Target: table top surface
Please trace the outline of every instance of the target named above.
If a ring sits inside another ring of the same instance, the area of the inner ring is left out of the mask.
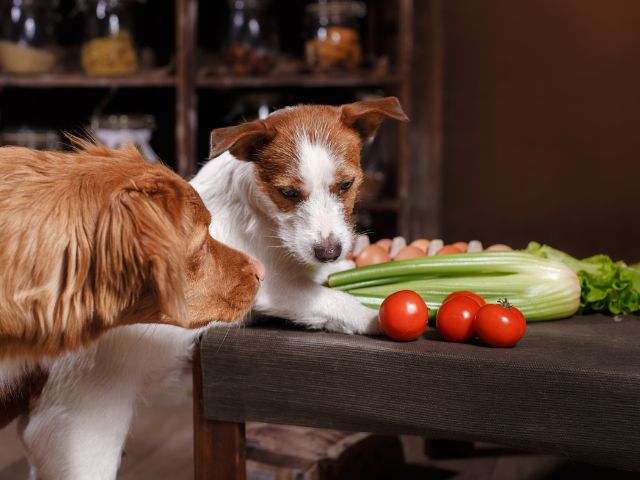
[[[270,351],[275,354],[280,347],[283,351],[295,345],[300,348],[321,345],[328,348],[392,352],[402,355],[466,359],[481,363],[514,363],[534,369],[557,369],[621,374],[640,377],[640,317],[634,315],[610,316],[596,314],[575,317],[556,321],[530,322],[522,339],[514,348],[493,348],[476,341],[464,343],[445,342],[434,327],[429,327],[423,337],[411,342],[397,342],[384,337],[355,336],[319,331],[307,331],[280,320],[275,320],[259,325],[238,329],[212,329],[207,332],[203,341],[205,348],[227,348],[256,342],[271,346]]]

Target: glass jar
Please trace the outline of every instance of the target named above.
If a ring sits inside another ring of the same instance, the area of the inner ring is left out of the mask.
[[[98,76],[121,76],[135,74],[139,69],[139,54],[137,50],[134,35],[134,0],[83,0],[80,7],[84,12],[84,38],[81,50],[81,62],[84,72],[89,75]]]
[[[120,148],[127,145],[135,145],[146,160],[151,163],[157,163],[161,160],[152,148],[150,143],[155,126],[155,118],[151,115],[127,114],[112,114],[110,115],[95,116],[91,118],[91,128],[95,134],[97,139],[109,148]]]
[[[40,150],[54,151],[61,150],[62,146],[58,132],[52,129],[36,128],[25,126],[14,128],[6,128],[0,132],[0,145],[5,146],[9,145],[25,147]]]
[[[362,2],[354,1],[320,2],[308,4],[305,10],[307,33],[305,44],[305,56],[308,67],[314,72],[347,71],[353,71],[360,66],[362,58],[362,49],[360,37],[361,21],[366,15],[366,7]]]
[[[0,66],[5,72],[23,74],[47,73],[53,70],[59,56],[59,49],[54,30],[57,6],[57,2],[49,0],[11,0],[1,2],[0,19],[2,37],[0,41]]]
[[[270,92],[254,92],[244,94],[236,98],[229,112],[224,118],[224,124],[230,126],[265,118],[282,104],[281,98],[279,94]]]
[[[228,37],[223,53],[224,61],[234,74],[261,74],[268,73],[274,66],[278,51],[278,38],[275,17],[270,13],[268,0],[229,0],[230,17]]]

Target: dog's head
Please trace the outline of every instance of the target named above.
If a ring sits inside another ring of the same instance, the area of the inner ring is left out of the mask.
[[[228,150],[236,159],[254,162],[255,179],[264,209],[277,223],[279,237],[286,248],[302,263],[313,265],[335,261],[346,256],[351,247],[353,228],[351,216],[359,187],[363,177],[360,165],[360,155],[363,144],[373,138],[384,119],[408,120],[396,97],[388,97],[338,106],[316,105],[302,105],[276,111],[266,119],[214,130],[211,135],[211,159]]]
[[[43,152],[17,147],[0,147],[0,222],[3,226],[0,247],[0,269],[3,275],[0,293],[0,358],[6,355],[54,355],[82,345],[112,327],[141,322],[165,323],[190,328],[201,327],[213,320],[230,321],[240,318],[250,307],[265,269],[260,263],[241,253],[217,242],[209,236],[210,214],[194,189],[184,180],[164,166],[148,164],[134,147],[116,150],[75,139],[78,150],[71,153]]]
[[[252,258],[213,239],[209,234],[210,214],[196,191],[184,180],[163,166],[146,164],[140,157],[128,172],[127,179],[110,192],[110,200],[98,220],[96,239],[96,271],[95,278],[97,311],[106,318],[112,315],[116,322],[127,323],[140,321],[151,306],[149,321],[157,322],[159,313],[161,322],[192,328],[204,326],[213,320],[230,322],[242,316],[250,307],[264,273],[264,267]],[[128,155],[139,156],[138,152],[131,148]]]

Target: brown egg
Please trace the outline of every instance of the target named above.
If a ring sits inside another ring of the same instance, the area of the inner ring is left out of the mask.
[[[444,245],[436,254],[436,256],[454,254],[458,254],[462,253],[459,248],[458,248],[453,245]]]
[[[467,251],[468,247],[468,244],[469,243],[460,241],[461,242],[456,242],[452,244],[454,246],[459,249],[463,253]]]
[[[415,246],[410,245],[401,249],[398,253],[394,258],[393,261],[410,259],[418,257],[425,256],[426,252]]]
[[[513,249],[509,246],[504,244],[495,244],[486,248],[485,251],[490,251],[488,252],[495,251],[510,251]]]
[[[386,238],[379,240],[374,244],[378,245],[384,249],[387,253],[390,251],[392,244],[392,240],[387,238]]]
[[[377,244],[373,244],[365,248],[358,256],[355,261],[357,267],[361,267],[365,266],[370,265],[388,262],[390,261],[390,257],[386,250]]]
[[[411,242],[410,246],[412,246],[416,247],[420,249],[425,253],[427,252],[430,242],[430,240],[420,238],[422,239],[417,239],[412,242]]]

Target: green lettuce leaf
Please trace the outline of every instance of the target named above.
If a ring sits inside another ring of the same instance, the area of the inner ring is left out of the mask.
[[[524,251],[541,257],[560,261],[576,272],[581,284],[581,312],[585,313],[593,311],[615,314],[626,314],[640,311],[640,263],[628,266],[622,262],[614,262],[608,255],[600,254],[580,260],[575,258],[564,252],[536,242],[530,242],[528,246]]]

